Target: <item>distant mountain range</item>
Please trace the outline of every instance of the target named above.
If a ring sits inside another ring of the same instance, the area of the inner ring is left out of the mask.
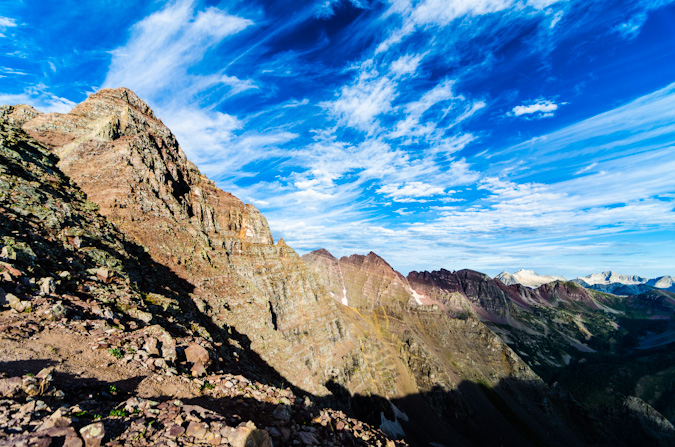
[[[506,285],[520,284],[532,288],[536,288],[544,284],[545,284],[558,280],[563,281],[567,280],[563,276],[540,275],[531,270],[520,269],[513,274],[511,274],[505,271],[496,276],[495,279],[498,279]]]
[[[617,295],[637,295],[655,289],[661,289],[675,292],[675,279],[671,276],[663,276],[650,279],[635,275],[625,275],[610,271],[596,273],[574,279],[572,281],[586,288]],[[556,281],[567,281],[563,276],[541,275],[531,270],[521,269],[512,274],[505,271],[494,277],[506,285],[519,284],[531,288],[535,288]]]

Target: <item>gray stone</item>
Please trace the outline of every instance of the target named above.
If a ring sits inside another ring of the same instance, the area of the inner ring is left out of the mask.
[[[51,277],[44,277],[39,281],[41,294],[46,295],[51,295],[55,293],[56,291],[56,284],[53,278]]]

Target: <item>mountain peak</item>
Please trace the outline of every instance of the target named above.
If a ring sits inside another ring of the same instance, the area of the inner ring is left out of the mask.
[[[154,113],[146,102],[144,101],[130,89],[123,87],[113,89],[109,88],[99,90],[88,98],[83,104],[94,102],[98,100],[106,100],[121,101],[125,103],[144,114],[156,119]]]
[[[513,275],[505,271],[496,276],[495,279],[498,279],[506,285],[520,284],[532,288],[536,288],[544,284],[545,284],[560,280],[565,281],[565,278],[561,276],[541,275],[532,270],[520,268]]]

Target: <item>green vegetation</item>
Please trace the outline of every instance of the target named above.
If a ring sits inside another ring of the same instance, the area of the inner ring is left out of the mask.
[[[108,353],[118,359],[121,359],[124,355],[122,351],[118,348],[109,348],[108,351]]]

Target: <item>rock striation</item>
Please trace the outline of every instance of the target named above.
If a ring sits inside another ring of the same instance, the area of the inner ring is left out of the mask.
[[[362,354],[331,299],[319,290],[314,278],[294,251],[281,240],[275,245],[266,220],[256,208],[219,189],[186,158],[174,136],[145,103],[127,88],[98,91],[67,114],[40,114],[28,121],[22,113],[23,128],[38,141],[51,148],[59,158],[58,166],[77,183],[91,201],[97,204],[101,213],[132,239],[146,248],[153,260],[167,267],[190,284],[192,300],[219,326],[229,326],[250,338],[251,348],[292,383],[314,393],[328,393],[323,384],[332,378],[348,385],[347,368]],[[16,119],[19,108],[7,112],[8,119]],[[353,381],[362,382],[366,379],[362,370]]]
[[[551,431],[559,434],[561,443],[578,442],[565,426],[560,415],[550,411],[546,416],[534,407],[545,404],[546,386],[518,355],[471,313],[471,302],[460,287],[438,293],[430,288],[417,287],[373,252],[365,256],[354,255],[337,259],[324,249],[305,254],[303,258],[342,308],[353,315],[356,324],[370,326],[384,343],[384,347],[390,346],[398,352],[387,360],[387,364],[393,366],[394,382],[408,385],[407,396],[419,396],[415,399],[407,397],[392,400],[409,420],[400,423],[404,432],[414,431],[416,426],[423,427],[433,426],[445,428],[445,433],[431,430],[426,442],[441,442],[444,435],[469,444],[489,444],[498,442],[495,433],[505,439],[517,440],[524,444],[535,444]],[[463,278],[466,288],[474,284]],[[480,431],[486,425],[492,426],[490,431]],[[496,405],[497,400],[509,410]]]
[[[0,357],[0,446],[38,446],[61,445],[74,447],[171,445],[178,446],[270,447],[274,445],[378,445],[392,447],[406,443],[389,439],[382,431],[325,405],[326,401],[286,384],[245,343],[246,339],[229,326],[220,327],[191,300],[189,283],[151,258],[143,247],[130,240],[98,212],[98,207],[57,167],[57,157],[8,121],[0,120]]]

